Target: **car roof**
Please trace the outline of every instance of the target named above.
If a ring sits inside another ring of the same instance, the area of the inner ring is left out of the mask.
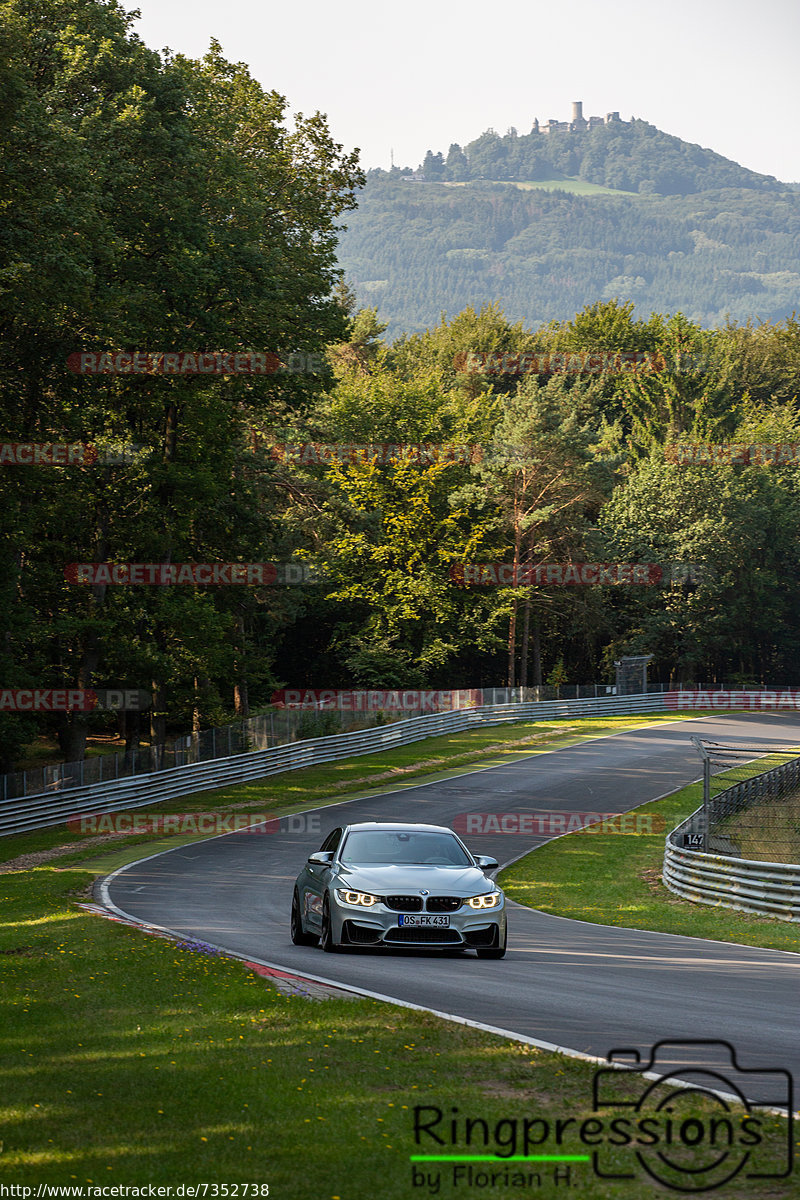
[[[364,830],[377,831],[398,831],[411,832],[415,831],[454,834],[453,830],[445,826],[422,823],[379,821],[354,823],[345,827],[348,832]]]

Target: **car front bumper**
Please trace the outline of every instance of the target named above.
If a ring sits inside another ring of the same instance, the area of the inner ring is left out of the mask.
[[[448,925],[434,924],[422,927],[406,926],[400,921],[403,916],[432,916],[440,914],[405,914],[377,905],[370,908],[348,905],[335,900],[331,903],[331,914],[333,938],[337,942],[353,946],[367,946],[449,948],[482,948],[504,945],[506,933],[506,909],[504,900],[497,908],[481,910],[464,905],[454,912],[447,914]]]

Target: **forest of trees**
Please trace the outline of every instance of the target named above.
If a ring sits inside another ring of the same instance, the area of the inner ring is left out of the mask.
[[[333,141],[320,115],[285,124],[286,102],[213,47],[203,61],[156,55],[137,39],[124,12],[110,3],[13,0],[3,7],[0,203],[6,224],[0,251],[0,438],[6,443],[78,443],[131,449],[114,461],[52,465],[0,462],[1,687],[140,687],[152,697],[149,735],[205,727],[266,706],[274,687],[460,687],[538,682],[561,664],[570,683],[609,678],[620,653],[653,653],[652,678],[707,682],[799,682],[800,466],[797,461],[681,464],[669,447],[697,442],[800,443],[797,391],[800,325],[793,317],[752,323],[739,319],[712,333],[678,305],[646,317],[596,287],[593,301],[545,324],[466,297],[452,317],[398,338],[341,283],[336,256],[338,228],[364,181],[355,157]],[[441,223],[442,253],[486,253],[497,296],[504,292],[491,255],[514,240],[545,271],[577,272],[580,254],[562,247],[590,229],[605,246],[609,270],[635,270],[624,247],[654,210],[510,191],[473,193]],[[295,586],[75,586],[69,563],[249,563],[305,561],[322,570],[315,583]],[[70,355],[102,352],[303,353],[323,369],[262,375],[75,374]],[[653,587],[469,588],[452,577],[460,563],[648,562],[665,566],[663,582]],[[494,374],[463,369],[470,352],[573,353],[641,350],[657,357],[662,370]],[[438,258],[423,251],[433,204],[401,182],[397,197],[369,237],[399,255],[418,238],[407,264],[425,295],[435,295]],[[56,737],[66,759],[83,755],[87,734],[113,718],[81,713],[30,716],[1,712],[0,759],[8,770],[39,733]],[[285,443],[484,446],[483,458],[421,461],[412,453],[376,460],[293,461],[273,448]],[[778,270],[779,244],[798,255],[796,212],[781,196],[749,192],[743,203],[764,223],[763,272]],[[669,277],[671,253],[691,254],[686,216],[649,223],[648,255]],[[740,193],[722,194],[726,214],[709,217],[734,264],[741,242]],[[129,714],[123,732],[133,742],[146,731]]]
[[[510,318],[532,326],[555,319],[563,321],[596,299],[632,300],[636,316],[645,319],[653,312],[683,312],[702,327],[722,326],[728,318],[744,323],[752,316],[776,322],[793,314],[800,292],[800,195],[797,191],[772,192],[735,186],[684,196],[583,195],[545,189],[525,190],[512,183],[473,182],[462,186],[414,182],[372,172],[340,241],[339,260],[361,305],[377,306],[390,338],[424,330],[446,313],[497,301]]]

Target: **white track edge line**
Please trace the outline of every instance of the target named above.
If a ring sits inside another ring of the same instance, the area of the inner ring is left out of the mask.
[[[285,965],[242,954],[210,942],[204,942],[212,949],[244,963],[250,962],[285,973],[290,973],[296,978],[328,986],[340,991],[436,1016],[437,1018],[502,1037],[520,1044],[529,1045],[548,1052],[561,1054],[567,1057],[620,1070],[631,1069],[620,1063],[610,1063],[607,1059],[482,1022],[380,993],[346,984],[325,977],[298,971],[287,972]],[[141,921],[117,906],[108,896],[108,887],[115,875],[126,868],[122,867],[100,883],[100,891],[107,906],[133,925],[144,930],[157,930],[181,938],[187,938],[191,936],[154,923]],[[741,1097],[713,1089],[703,1090],[740,1106]],[[659,1081],[663,1076],[655,1072],[634,1072],[651,1081]],[[765,1112],[783,1117],[788,1116],[784,1110],[764,1107]],[[673,1086],[691,1089],[693,1084],[675,1078]]]
[[[108,895],[104,885],[129,868],[160,856],[186,849],[187,846],[200,845],[224,837],[245,833],[248,830],[231,830],[205,838],[198,838],[189,843],[183,842],[177,845],[134,860],[116,869],[109,875],[102,878],[101,891]],[[413,784],[408,788],[400,788],[390,792],[379,792],[374,796],[356,796],[343,800],[332,800],[327,804],[313,808],[306,808],[294,813],[282,813],[277,819],[291,816],[312,814],[336,805],[355,803],[365,799],[378,799],[384,796],[395,795],[419,787],[432,786],[443,781],[439,779],[419,784]],[[686,719],[679,718],[674,721],[664,722],[656,722],[586,739],[573,744],[587,745],[593,742],[624,735],[637,729],[655,728],[661,725],[683,724]],[[467,771],[449,778],[460,778],[490,770],[500,769],[514,763],[509,763]],[[524,755],[523,758],[536,758],[574,748],[567,746],[551,750],[543,751],[539,754]],[[256,829],[269,821],[260,821],[247,828]],[[701,720],[715,719],[714,715],[707,717],[688,719]]]
[[[380,1001],[397,1005],[416,1011],[428,1012],[442,1019],[447,1020],[525,1044],[532,1045],[547,1051],[586,1061],[608,1065],[607,1060],[567,1047],[517,1034],[511,1031],[479,1022],[453,1014],[450,1014],[379,993],[342,984],[324,977],[313,975],[298,974],[297,978],[306,978],[310,981],[319,983]],[[181,846],[153,854],[124,865],[99,882],[100,894],[104,905],[141,928],[157,929],[181,937],[185,935],[166,927],[140,921],[114,904],[110,897],[109,888],[115,877],[133,866],[185,847]],[[205,943],[240,961],[251,961],[278,970],[286,970],[286,966],[253,957],[246,959],[236,952],[230,951],[223,947],[218,947],[211,943]],[[594,741],[606,740],[610,737],[619,736],[635,730],[623,730],[589,739],[577,744],[589,744]],[[670,722],[655,722],[637,728],[653,728],[662,725],[683,724],[686,718]],[[650,931],[632,930],[636,932],[650,933],[657,932],[659,936],[672,937],[686,936],[693,940],[712,940],[695,938],[690,935],[667,934],[661,931]],[[726,1093],[714,1093],[724,1099],[738,1102],[738,1098]],[[651,1072],[643,1073],[643,1077],[657,1081],[661,1076]],[[465,776],[496,768],[485,767],[475,771],[464,772]],[[706,717],[694,718],[696,720],[709,720],[718,719],[718,713]],[[532,755],[524,757],[540,757],[545,754],[558,753],[560,750],[543,751],[541,755]],[[623,926],[599,926],[595,927],[619,930],[627,928]],[[231,833],[224,833],[205,840],[211,841],[219,837],[231,836]],[[340,801],[337,803],[350,803],[365,797],[355,797],[349,801]],[[765,1110],[784,1116],[782,1110]],[[568,921],[574,919],[556,916],[556,919]],[[772,950],[771,953],[795,953],[793,952]],[[672,793],[668,792],[655,799],[662,799]],[[739,943],[720,943],[718,944],[737,946]],[[595,925],[595,923],[581,921],[580,924]],[[540,911],[521,906],[528,911]],[[541,913],[545,916],[552,916],[556,914]],[[305,812],[313,812],[318,810],[306,809]],[[756,947],[744,947],[751,949],[764,949]],[[323,806],[328,807],[338,802],[334,800],[331,805]],[[422,784],[418,786],[428,786],[431,784]],[[404,791],[409,789],[397,789],[397,791]],[[653,800],[644,803],[657,802]],[[677,788],[672,791],[681,790]]]

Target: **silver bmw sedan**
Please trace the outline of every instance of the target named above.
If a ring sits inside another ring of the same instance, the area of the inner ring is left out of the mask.
[[[502,958],[506,950],[507,931],[504,893],[484,872],[498,867],[496,859],[473,855],[451,829],[437,825],[369,822],[334,829],[326,838],[320,850],[310,855],[295,881],[291,913],[291,938],[296,945],[320,944],[325,952],[335,952],[347,947],[385,946],[475,949],[479,958]]]

